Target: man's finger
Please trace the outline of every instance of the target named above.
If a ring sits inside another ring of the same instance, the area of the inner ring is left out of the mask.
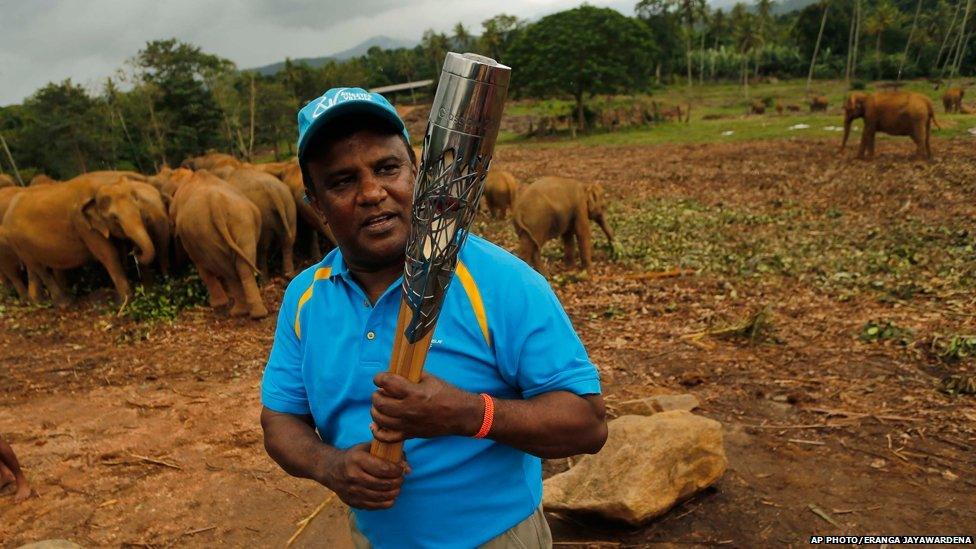
[[[382,390],[388,397],[404,399],[410,393],[410,387],[414,384],[405,378],[401,376],[387,372],[381,372],[374,377],[374,384]]]
[[[404,430],[405,422],[399,418],[389,416],[378,410],[373,406],[370,411],[373,420],[379,428],[398,431]]]
[[[402,431],[381,428],[374,423],[369,426],[376,441],[390,444],[404,441],[406,438]]]
[[[374,408],[387,415],[390,416],[396,415],[395,412],[402,400],[388,396],[382,391],[375,391],[372,396],[372,403]]]
[[[360,466],[364,472],[380,479],[402,479],[404,472],[403,466],[399,463],[394,463],[372,455],[368,455],[361,461]]]

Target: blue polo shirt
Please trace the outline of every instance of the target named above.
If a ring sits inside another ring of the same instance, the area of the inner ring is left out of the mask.
[[[569,391],[579,395],[599,394],[599,377],[571,323],[545,279],[518,258],[482,238],[470,235],[461,251],[456,274],[447,291],[424,370],[468,392],[484,392],[501,399],[526,399],[550,391]],[[400,279],[388,288],[375,304],[371,304],[361,287],[355,282],[336,248],[318,264],[302,272],[288,286],[280,309],[275,338],[262,383],[262,403],[275,412],[312,416],[322,441],[341,449],[371,440],[370,413],[374,374],[388,369],[400,300]],[[357,525],[376,548],[472,548],[493,538],[527,518],[540,504],[542,494],[541,459],[490,439],[450,436],[406,441],[403,449],[412,468],[392,509],[377,511],[354,510]]]

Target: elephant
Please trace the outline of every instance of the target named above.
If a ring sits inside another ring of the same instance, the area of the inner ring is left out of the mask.
[[[59,181],[52,178],[44,174],[38,174],[33,177],[29,182],[28,186],[32,187],[44,185],[53,184],[59,183]]]
[[[242,192],[205,170],[199,170],[186,177],[175,192],[169,213],[175,229],[175,233],[193,262],[208,290],[210,305],[216,309],[229,304],[228,290],[234,302],[230,310],[232,316],[248,315],[255,319],[266,317],[268,312],[262,300],[255,278],[258,271],[256,264],[256,251],[261,232],[261,212]]]
[[[0,188],[18,186],[15,180],[8,175],[0,172]]]
[[[809,106],[810,112],[826,112],[829,105],[829,101],[827,97],[822,95],[821,95],[810,98]]]
[[[605,190],[599,183],[587,183],[567,178],[549,176],[538,179],[523,190],[513,210],[512,221],[519,239],[519,256],[543,274],[548,275],[541,259],[541,249],[547,240],[557,237],[562,237],[564,248],[564,260],[567,267],[575,264],[574,236],[578,241],[583,270],[588,270],[592,263],[592,242],[589,220],[596,220],[612,245],[613,234],[605,218]]]
[[[942,100],[946,113],[961,113],[963,109],[962,101],[965,93],[964,89],[957,87],[953,87],[947,89],[942,97]]]
[[[99,184],[113,183],[117,182],[121,177],[133,181],[138,181],[145,182],[149,179],[146,176],[134,171],[114,170],[106,170],[102,171],[94,171],[81,174],[67,181],[84,181]]]
[[[17,186],[11,187],[0,187],[0,281],[10,285],[17,293],[20,299],[25,302],[28,298],[27,291],[21,276],[22,264],[10,244],[6,231],[1,224],[5,213],[14,199],[24,192],[24,188]]]
[[[235,168],[241,167],[241,162],[235,157],[228,154],[215,152],[211,152],[204,155],[186,159],[182,162],[181,167],[196,170],[206,169],[212,172],[215,169],[227,166],[231,166]]]
[[[289,188],[273,175],[249,168],[241,168],[236,170],[225,180],[239,190],[258,207],[261,213],[261,224],[262,228],[257,249],[257,266],[261,272],[268,274],[268,255],[273,241],[280,250],[282,258],[282,274],[289,279],[294,273],[293,252],[297,229],[296,206]]]
[[[252,168],[272,175],[279,179],[283,179],[285,172],[293,166],[297,165],[297,159],[287,160],[288,161],[254,164],[245,164],[244,167]]]
[[[514,207],[515,201],[519,193],[520,189],[513,175],[507,171],[491,170],[487,174],[484,191],[484,201],[493,218],[500,219],[505,219],[507,211]]]
[[[765,113],[766,107],[762,101],[756,100],[751,103],[750,108],[750,114],[754,114],[761,115]]]
[[[931,159],[930,132],[935,119],[933,104],[929,98],[919,93],[902,91],[878,92],[871,94],[860,92],[852,92],[845,101],[844,135],[841,150],[846,147],[852,121],[858,118],[864,118],[864,129],[857,158],[872,159],[875,151],[875,134],[879,131],[893,135],[906,135],[911,137],[917,148],[916,157]]]
[[[301,168],[295,163],[285,169],[280,179],[289,189],[295,203],[299,222],[296,238],[307,243],[307,252],[314,261],[321,259],[323,252],[319,237],[324,236],[328,244],[325,253],[336,246],[336,242],[331,230],[322,216],[306,199],[305,190]]]
[[[119,298],[124,303],[131,294],[131,287],[125,275],[118,252],[111,238],[131,240],[138,248],[137,261],[144,265],[151,263],[156,255],[155,247],[140,214],[135,190],[122,179],[115,183],[100,185],[84,180],[30,188],[14,199],[4,217],[3,226],[9,243],[26,267],[30,276],[36,276],[43,282],[55,303],[63,307],[69,300],[64,289],[57,279],[57,271],[80,267],[94,258],[104,266],[112,280]],[[33,291],[30,297],[36,302],[39,298],[39,292]]]

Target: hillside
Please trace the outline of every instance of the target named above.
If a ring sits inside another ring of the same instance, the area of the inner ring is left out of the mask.
[[[375,46],[385,49],[410,48],[415,46],[416,42],[382,36],[374,36],[351,48],[324,57],[298,58],[292,59],[292,63],[305,64],[316,69],[331,61],[341,61],[365,55],[368,50]],[[253,70],[264,76],[274,75],[284,67],[285,61],[245,70]]]

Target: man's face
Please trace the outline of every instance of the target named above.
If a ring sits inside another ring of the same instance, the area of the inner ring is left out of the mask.
[[[417,170],[411,162],[403,140],[397,135],[384,135],[368,130],[362,130],[344,139],[330,142],[326,153],[317,155],[312,150],[307,169],[313,185],[313,203],[323,214],[331,227],[347,263],[356,269],[375,270],[402,262],[409,231],[413,186]]]

